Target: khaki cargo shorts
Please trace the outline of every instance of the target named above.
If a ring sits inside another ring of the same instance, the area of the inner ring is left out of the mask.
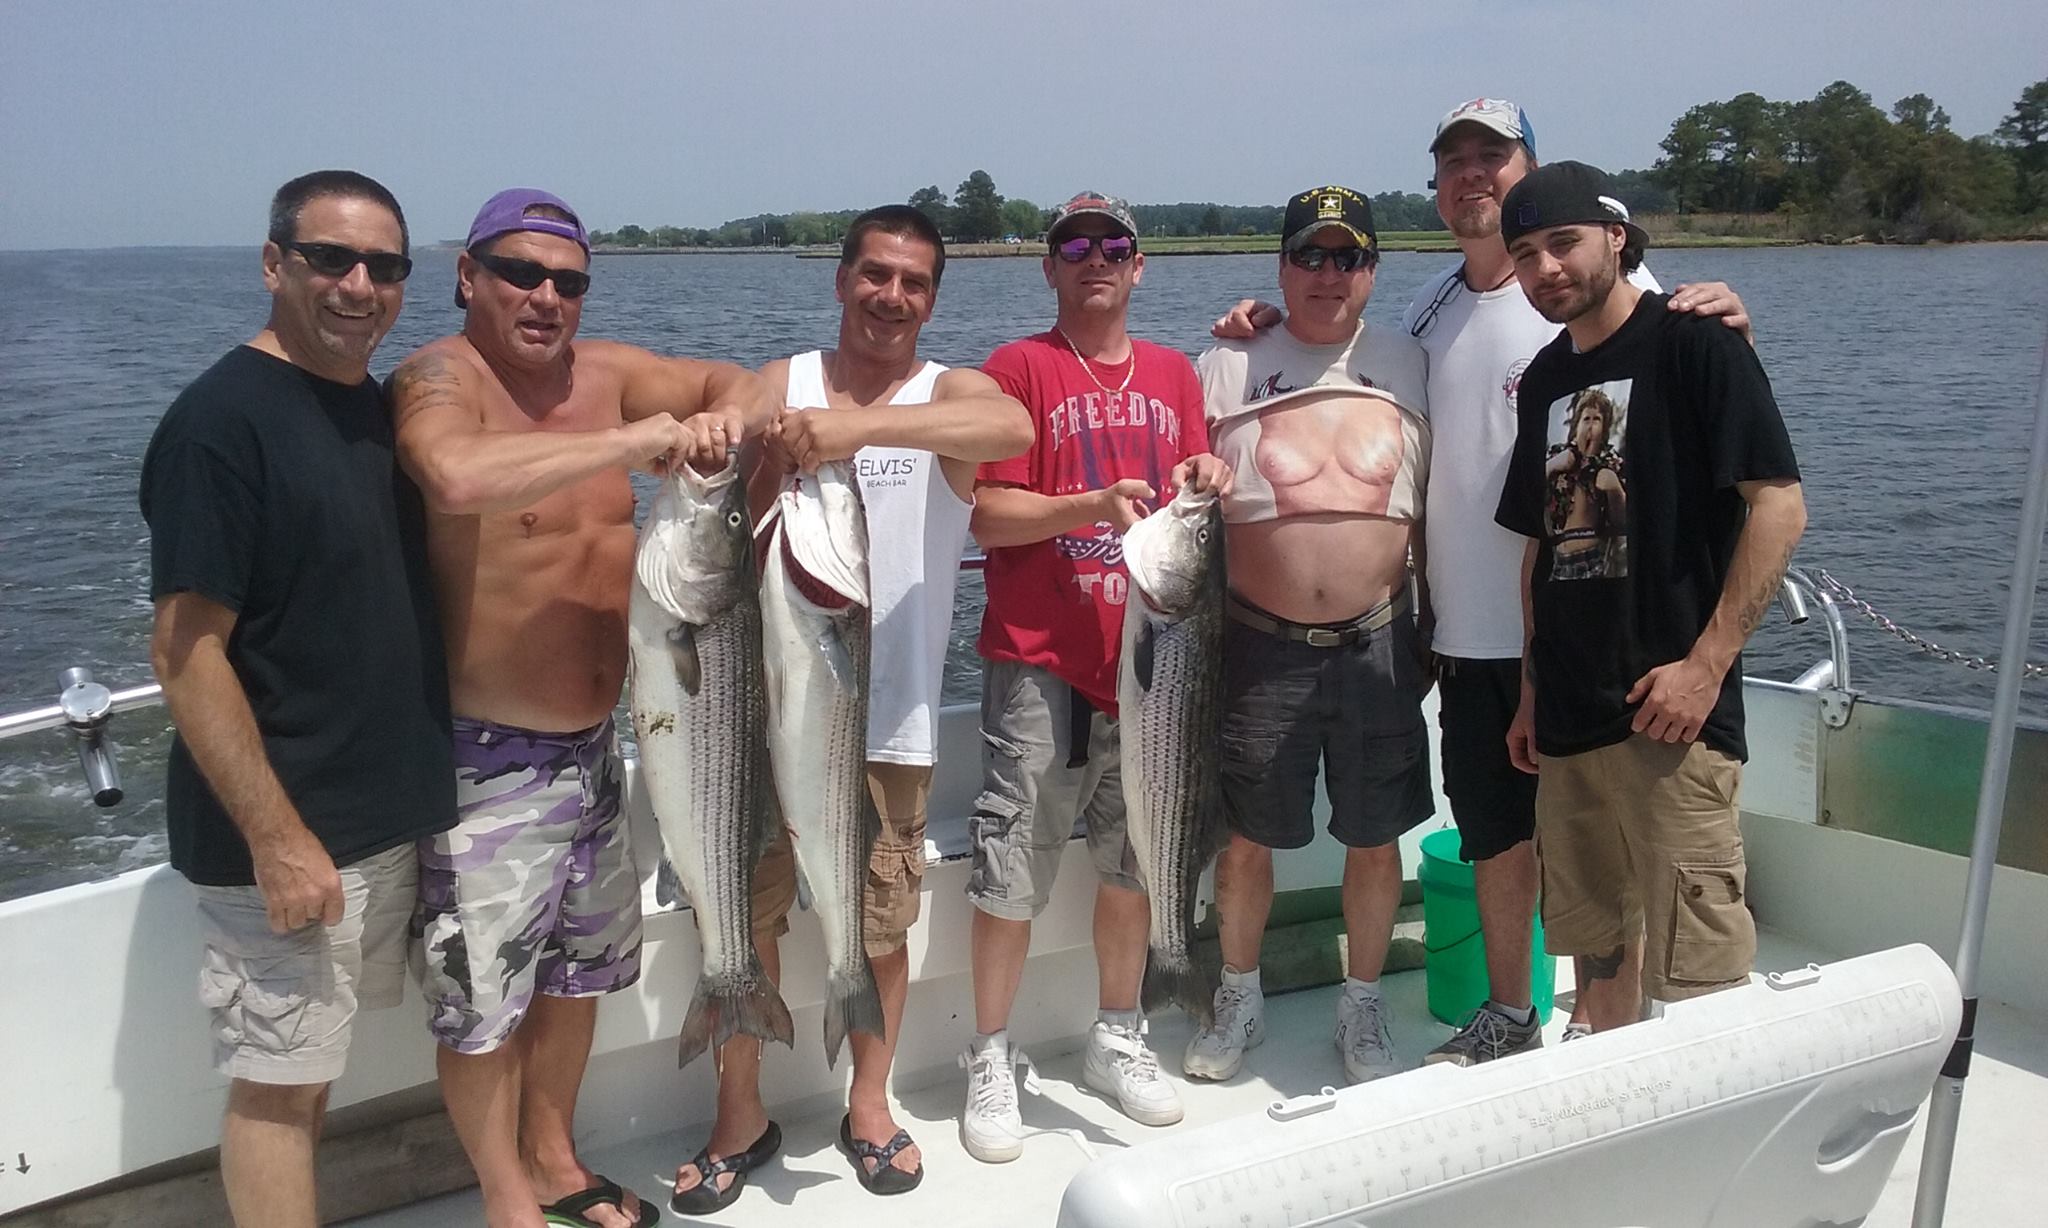
[[[256,886],[195,886],[204,948],[199,981],[199,1000],[210,1011],[216,1069],[227,1077],[268,1085],[312,1085],[332,1082],[343,1073],[356,1009],[388,1008],[401,1002],[406,974],[409,933],[417,895],[417,856],[412,842],[339,868],[344,898],[344,918],[332,928],[316,922],[282,935],[271,931],[263,895]]]
[[[934,767],[870,761],[867,766],[869,788],[881,818],[881,829],[870,857],[862,910],[863,945],[871,958],[886,955],[904,947],[908,930],[920,914],[928,801]],[[779,938],[788,932],[788,916],[797,899],[797,872],[792,843],[786,827],[778,830],[758,863],[753,880],[752,907],[754,938]]]
[[[982,724],[984,787],[970,821],[972,861],[966,892],[974,906],[1000,919],[1031,920],[1048,904],[1058,867],[1079,820],[1100,882],[1142,892],[1127,828],[1121,785],[1119,723],[1100,711],[1075,710],[1076,696],[1070,685],[1043,669],[1005,661],[984,661]]]
[[[1747,983],[1756,952],[1756,927],[1745,902],[1746,870],[1736,800],[1741,765],[1732,757],[1701,742],[1671,744],[1636,735],[1620,743],[1583,753],[1542,759],[1536,801],[1536,848],[1542,875],[1542,918],[1550,951],[1573,956],[1605,955],[1640,933],[1644,939],[1643,993],[1652,1000],[1676,1001]]]

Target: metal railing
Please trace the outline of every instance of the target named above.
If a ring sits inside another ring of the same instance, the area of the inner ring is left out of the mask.
[[[68,730],[76,740],[82,768],[92,786],[96,802],[102,806],[116,805],[122,798],[117,765],[104,733],[111,716],[164,703],[162,688],[156,683],[113,692],[94,682],[89,671],[75,667],[61,672],[59,703],[0,716],[0,741],[44,731]],[[1809,689],[1847,692],[1851,675],[1846,630],[1840,609],[1830,591],[1799,568],[1789,569],[1778,597],[1787,620],[1796,625],[1808,621],[1812,606],[1820,607],[1830,644],[1830,659],[1804,674],[1797,684]],[[988,559],[982,553],[962,557],[958,568],[964,572],[984,571]]]

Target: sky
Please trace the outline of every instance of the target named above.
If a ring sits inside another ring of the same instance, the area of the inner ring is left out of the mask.
[[[864,208],[988,170],[1001,193],[1048,205],[1086,188],[1146,202],[1274,203],[1331,180],[1368,191],[1424,190],[1433,125],[1448,108],[1479,94],[1511,98],[1529,111],[1544,158],[1576,157],[1610,169],[1649,166],[1669,125],[1689,106],[1749,91],[1789,101],[1846,78],[1884,107],[1916,91],[1932,95],[1965,136],[1991,132],[2027,84],[2048,76],[2040,0],[1950,0],[1935,20],[1919,0],[1521,0],[1517,3],[1157,0],[991,4],[968,0],[607,0],[601,3],[458,0],[197,0],[4,0],[0,19],[0,249],[258,243],[275,186],[306,169],[349,166],[384,181],[404,204],[416,242],[461,237],[478,204],[500,187],[534,184],[564,195],[594,229],[625,224],[707,226],[762,212]]]

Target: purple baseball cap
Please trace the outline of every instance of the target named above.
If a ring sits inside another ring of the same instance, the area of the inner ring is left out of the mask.
[[[590,246],[586,230],[575,212],[557,196],[535,188],[510,188],[495,194],[479,210],[470,228],[465,246],[471,250],[503,234],[524,231],[557,235],[575,241],[588,255]],[[566,217],[548,216],[555,210]]]

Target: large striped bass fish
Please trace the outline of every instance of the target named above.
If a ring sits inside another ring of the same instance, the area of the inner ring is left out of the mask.
[[[679,464],[665,478],[639,540],[629,618],[632,721],[638,743],[639,767],[669,862],[694,913],[702,951],[701,967],[680,1036],[679,1061],[684,1064],[739,1033],[793,1044],[791,1015],[754,951],[751,899],[754,868],[775,823],[768,763],[761,615],[745,487],[735,462],[706,478]]]
[[[868,535],[859,486],[846,463],[832,461],[813,474],[795,474],[763,521],[761,604],[764,627],[770,761],[781,812],[823,930],[828,966],[822,1034],[829,1065],[835,1062],[848,1033],[856,1029],[880,1037],[885,1027],[878,990],[863,940],[862,909],[871,853],[879,831],[879,819],[867,783],[866,765],[870,627]]]
[[[1121,777],[1128,828],[1140,879],[1150,899],[1150,939],[1141,1000],[1146,1011],[1174,1001],[1206,1027],[1212,1008],[1217,975],[1195,958],[1193,910],[1199,879],[1224,837],[1220,772],[1222,642],[1226,577],[1221,506],[1216,494],[1183,488],[1172,501],[1134,525],[1122,538],[1130,585],[1122,634],[1118,692]]]

